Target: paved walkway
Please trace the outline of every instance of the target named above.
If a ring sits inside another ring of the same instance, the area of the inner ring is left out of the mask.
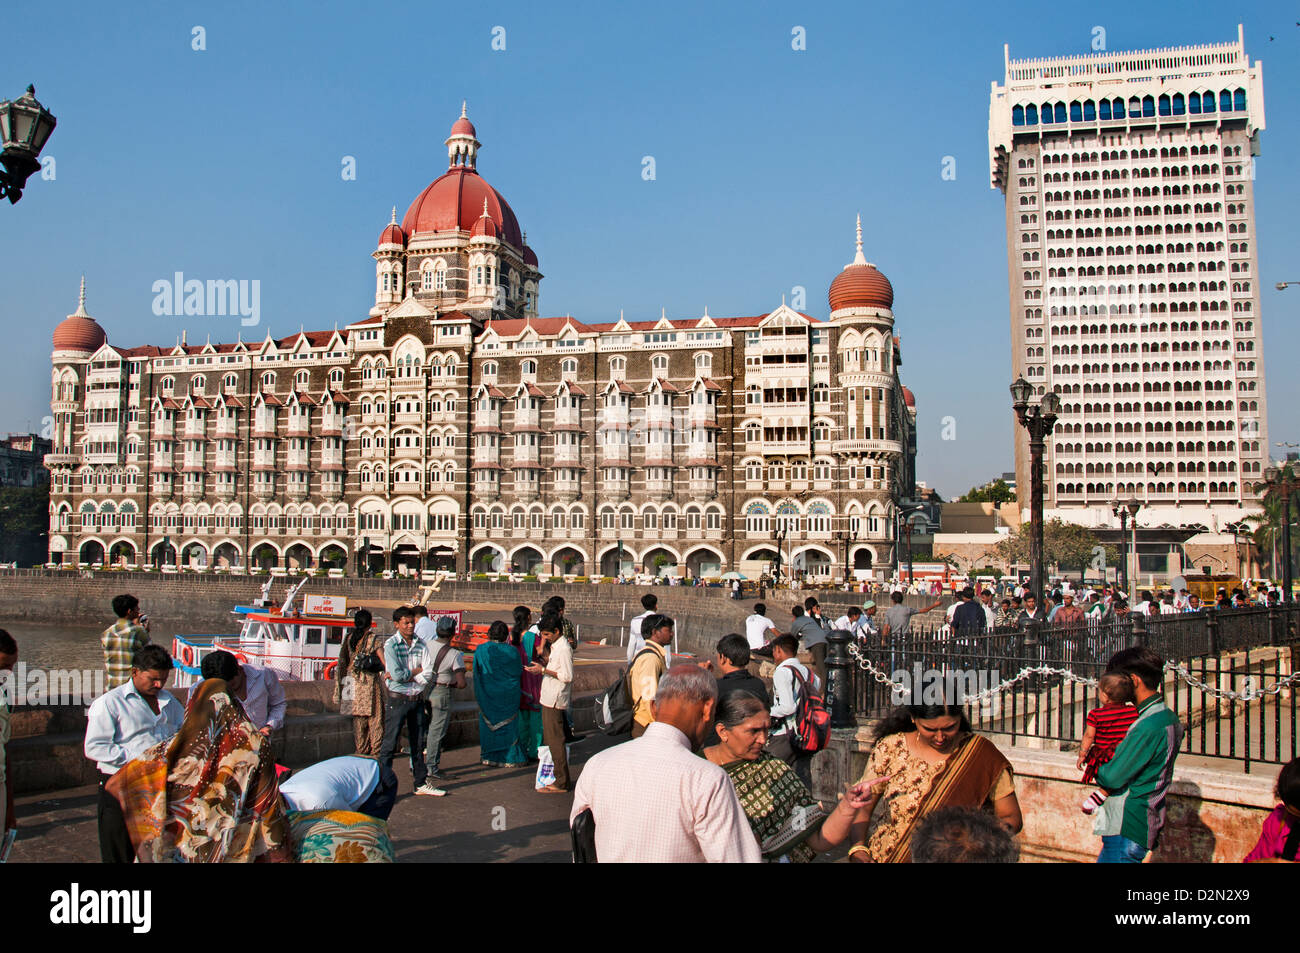
[[[568,819],[572,795],[545,795],[534,792],[534,769],[493,769],[480,766],[478,745],[444,752],[441,769],[448,779],[444,786],[451,792],[443,798],[413,796],[408,759],[395,759],[400,795],[389,822],[399,862],[569,862],[570,854]],[[98,860],[96,815],[97,787],[91,786],[18,798],[15,805],[20,827],[11,860],[16,863],[92,863]],[[571,765],[579,766],[611,741],[595,733],[572,744]]]

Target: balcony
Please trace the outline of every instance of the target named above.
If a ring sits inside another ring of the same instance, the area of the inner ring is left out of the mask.
[[[287,432],[291,436],[305,437],[310,435],[310,417],[295,415],[290,415],[288,423],[288,428]]]
[[[602,478],[598,483],[601,498],[607,500],[619,500],[628,498],[630,494],[630,480],[625,478],[615,479],[608,479]]]
[[[513,428],[517,431],[527,428],[540,428],[540,412],[536,409],[530,409],[528,410],[517,410],[513,416]]]
[[[332,450],[326,449],[321,451],[320,462],[322,468],[336,467],[343,468],[343,451],[339,449]]]
[[[186,439],[204,439],[206,435],[206,422],[202,419],[187,419],[184,428],[184,435]]]
[[[345,418],[341,415],[327,415],[322,418],[320,436],[325,437],[339,437],[343,436],[344,424]]]
[[[171,437],[174,433],[174,423],[170,418],[162,421],[155,421],[153,429],[153,435],[157,437]]]
[[[231,474],[232,479],[217,479],[214,487],[216,496],[220,499],[227,500],[231,499],[235,496],[236,490],[236,482]]]
[[[716,480],[710,479],[705,480],[693,480],[689,481],[689,490],[690,498],[696,502],[704,502],[713,499],[716,494]]]
[[[673,488],[673,480],[646,480],[646,492],[653,499],[660,502],[667,500],[672,496]]]
[[[184,484],[183,493],[184,500],[197,500],[202,498],[204,494],[204,483],[202,479],[197,480],[186,480]]]
[[[561,501],[567,503],[572,502],[581,496],[581,484],[579,480],[563,479],[555,479],[553,486],[555,495]]]
[[[554,427],[558,428],[565,427],[581,427],[581,418],[579,410],[575,408],[564,409],[556,410],[554,416]]]
[[[645,465],[649,467],[673,467],[673,451],[671,446],[659,444],[646,445],[645,452]]]
[[[172,453],[167,453],[163,454],[155,453],[151,462],[151,468],[156,471],[159,470],[170,470],[174,469],[174,457]]]
[[[400,447],[394,447],[392,453],[393,458],[397,460],[408,459],[420,459],[422,456],[422,448],[417,446],[413,447],[402,446]]]
[[[581,451],[580,447],[572,445],[558,445],[554,448],[553,457],[554,466],[575,466],[581,464]]]

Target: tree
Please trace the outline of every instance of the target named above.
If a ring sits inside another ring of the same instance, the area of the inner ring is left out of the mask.
[[[1118,565],[1118,555],[1112,547],[1104,547],[1092,530],[1054,518],[1044,523],[1044,565],[1055,565],[1060,569],[1078,569],[1081,581],[1100,554],[1104,559],[1104,565]],[[995,545],[991,551],[997,558],[1010,564],[1029,564],[1030,532],[1026,526],[1022,532],[1006,536]],[[1098,566],[1098,576],[1104,572],[1104,567]]]
[[[1249,516],[1242,522],[1249,522],[1253,528],[1253,540],[1259,552],[1261,561],[1269,567],[1270,578],[1282,579],[1280,568],[1283,557],[1283,533],[1282,528],[1284,516],[1281,497],[1275,493],[1266,493],[1261,499],[1262,513]],[[1300,551],[1300,533],[1292,532],[1292,564],[1297,565],[1297,555]],[[1295,500],[1293,501],[1293,522],[1297,516]]]
[[[990,502],[996,504],[1010,502],[1016,499],[1015,494],[1010,488],[1004,479],[998,478],[980,487],[974,487],[964,495],[956,502]]]

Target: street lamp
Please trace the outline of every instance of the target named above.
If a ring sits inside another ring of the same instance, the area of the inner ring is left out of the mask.
[[[1292,463],[1288,461],[1281,467],[1271,466],[1264,471],[1264,481],[1256,484],[1255,489],[1282,500],[1283,508],[1282,535],[1283,552],[1283,599],[1288,602],[1292,602],[1292,571],[1290,525],[1290,508],[1291,498],[1300,486],[1300,477],[1293,468]]]
[[[1128,592],[1127,576],[1128,546],[1128,511],[1126,506],[1117,499],[1111,499],[1110,504],[1113,514],[1119,518],[1121,525],[1121,559],[1118,582],[1122,591]]]
[[[34,97],[34,86],[29,85],[24,95],[13,101],[0,101],[0,137],[3,141],[3,150],[0,154],[0,197],[7,197],[11,204],[16,204],[21,197],[28,178],[40,168],[39,155],[58,122]]]
[[[1300,285],[1300,281],[1286,281],[1282,282],[1277,282],[1275,286],[1277,290],[1281,291],[1285,290],[1289,286],[1296,285]]]
[[[1048,391],[1036,406],[1029,403],[1034,387],[1021,376],[1010,387],[1014,408],[1019,422],[1027,429],[1030,439],[1031,463],[1031,538],[1030,542],[1031,592],[1037,599],[1042,600],[1044,587],[1043,542],[1043,498],[1044,494],[1043,457],[1046,438],[1054,429],[1060,409],[1060,399],[1054,392]]]
[[[1140,564],[1136,542],[1137,514],[1141,510],[1141,505],[1135,497],[1131,497],[1124,505],[1130,517],[1131,532],[1132,570],[1129,574],[1130,591],[1129,589],[1130,606],[1136,605],[1137,584],[1140,573]]]
[[[775,536],[775,540],[777,544],[777,556],[774,577],[774,588],[779,586],[781,582],[781,569],[784,543],[788,533],[788,528],[785,522],[783,521],[778,524],[779,528]]]
[[[852,543],[857,540],[857,535],[851,519],[848,529],[842,535],[845,545],[844,554],[844,580],[846,584],[850,582],[850,550]]]

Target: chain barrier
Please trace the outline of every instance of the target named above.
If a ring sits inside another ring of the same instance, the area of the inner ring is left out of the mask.
[[[1244,675],[1246,687],[1239,691],[1216,688],[1198,679],[1183,665],[1176,661],[1167,661],[1164,666],[1164,671],[1171,672],[1190,686],[1215,697],[1247,702],[1269,695],[1277,695],[1287,687],[1300,683],[1300,671],[1281,679],[1269,688],[1255,688],[1255,676]],[[962,702],[979,703],[994,697],[1009,688],[1035,675],[1056,676],[1094,688],[1098,682],[1095,678],[1081,675],[1066,669],[1040,665],[1022,667],[1016,675],[976,694],[963,695]],[[890,675],[880,669],[861,652],[857,644],[849,644],[848,652],[862,670],[870,674],[875,681],[886,686],[896,695],[907,695],[911,689],[910,685],[894,681]]]

